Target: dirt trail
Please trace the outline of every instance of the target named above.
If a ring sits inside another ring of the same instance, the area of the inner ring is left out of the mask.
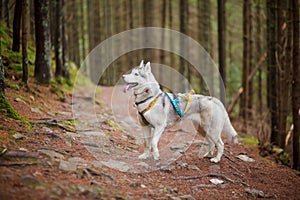
[[[225,153],[220,163],[216,164],[210,163],[208,159],[199,157],[199,150],[207,148],[203,138],[193,133],[189,126],[183,124],[179,127],[175,127],[164,134],[159,146],[162,153],[160,162],[138,160],[137,156],[142,152],[142,140],[140,128],[137,124],[135,110],[125,94],[121,93],[121,88],[102,88],[101,94],[96,94],[96,102],[83,93],[73,103],[78,108],[76,117],[81,116],[74,127],[72,111],[72,102],[70,97],[59,101],[55,96],[49,96],[40,101],[24,106],[22,102],[15,101],[13,97],[9,99],[16,109],[25,115],[31,116],[32,128],[30,129],[20,122],[1,117],[0,136],[7,136],[10,140],[0,139],[0,199],[252,199],[258,197],[262,197],[274,199],[300,199],[300,178],[293,170],[262,158],[258,154],[257,148],[248,148],[241,144],[233,146],[225,144]],[[239,155],[245,155],[253,159],[253,162],[246,162],[236,157]],[[113,111],[108,110],[107,105],[115,94],[117,98],[113,98]],[[211,179],[217,179],[224,182],[216,185],[211,183]],[[41,112],[37,114],[33,112],[32,107],[39,107]],[[131,109],[124,109],[124,104],[129,105]]]

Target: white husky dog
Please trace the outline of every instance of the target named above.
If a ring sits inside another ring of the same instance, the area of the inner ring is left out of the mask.
[[[138,157],[141,159],[147,159],[152,157],[156,160],[159,160],[158,142],[165,128],[173,125],[180,119],[191,119],[196,128],[197,126],[200,133],[206,137],[209,145],[209,150],[205,155],[205,157],[212,157],[209,161],[216,163],[220,161],[224,148],[224,144],[221,138],[222,131],[229,139],[235,143],[237,143],[237,134],[235,130],[232,126],[226,110],[221,102],[217,99],[213,97],[189,93],[190,94],[180,94],[176,95],[163,92],[151,71],[150,61],[145,66],[143,60],[139,66],[134,68],[129,74],[123,75],[123,79],[127,84],[125,91],[132,89],[135,98],[134,100],[139,114],[139,118],[145,140],[145,146],[144,153]],[[216,146],[217,148],[217,156],[213,158],[213,154]],[[154,131],[152,135],[152,130]]]

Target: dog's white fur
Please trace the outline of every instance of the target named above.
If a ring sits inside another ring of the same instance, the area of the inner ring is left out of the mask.
[[[125,91],[132,89],[135,97],[135,102],[140,102],[146,99],[148,100],[136,106],[139,112],[140,112],[146,109],[153,100],[158,96],[159,98],[154,106],[143,115],[146,120],[152,125],[150,126],[143,126],[142,129],[145,140],[145,146],[144,153],[138,157],[142,159],[152,158],[151,151],[153,151],[153,157],[155,160],[159,160],[158,142],[165,128],[174,125],[178,119],[178,115],[167,97],[162,92],[159,85],[151,71],[150,61],[145,66],[142,60],[139,67],[133,68],[130,74],[123,75],[123,79],[127,84]],[[222,131],[229,139],[235,143],[237,143],[237,134],[235,130],[232,126],[226,110],[221,102],[217,99],[212,97],[195,94],[191,96],[192,100],[191,106],[182,119],[188,119],[192,120],[194,124],[205,136],[209,145],[209,150],[205,155],[205,157],[212,157],[216,146],[217,148],[217,153],[216,157],[210,159],[211,162],[217,163],[220,161],[224,148],[224,144],[221,138]],[[183,101],[180,106],[183,111],[187,103]],[[152,130],[154,130],[152,135]]]

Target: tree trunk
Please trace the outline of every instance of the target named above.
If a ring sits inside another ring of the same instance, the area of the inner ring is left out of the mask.
[[[180,0],[180,11],[179,9],[180,17],[180,32],[184,34],[188,35],[188,26],[189,20],[188,16],[189,16],[188,10],[189,4],[188,6],[188,1],[184,0]],[[185,61],[183,57],[180,57],[179,73],[186,78],[188,78],[189,75],[188,66]],[[180,39],[180,54],[185,57],[188,55],[188,44],[186,40],[182,37]],[[180,91],[185,92],[188,88],[188,86],[183,84],[184,83],[180,83],[181,86]]]
[[[66,11],[65,0],[61,0],[62,12],[62,48],[62,73],[63,77],[67,78],[68,79],[70,78],[69,65],[69,56],[68,43],[67,32],[66,27],[67,29],[66,20]]]
[[[22,66],[23,72],[22,76],[22,80],[27,86],[28,78],[28,51],[27,53],[28,47],[27,41],[28,39],[28,0],[22,0]]]
[[[261,4],[260,0],[256,0],[256,19],[255,17],[256,23],[256,59],[258,60],[262,53],[261,36],[261,24],[262,26],[261,19],[261,10],[260,8]],[[262,107],[263,109],[262,86],[262,68],[259,68],[258,71],[258,89],[257,87],[258,93],[258,112],[260,116],[261,117],[263,113]]]
[[[5,13],[4,11],[5,20],[7,27],[11,27],[10,24],[10,16],[9,7],[10,1],[8,0],[4,0],[4,4],[5,10],[4,8]]]
[[[21,0],[17,0],[15,6],[14,12],[13,29],[13,41],[12,50],[15,52],[19,52],[20,50],[20,40],[21,20],[22,6],[22,2]]]
[[[248,124],[249,118],[249,105],[250,101],[249,90],[249,86],[251,81],[248,81],[247,76],[248,78],[250,71],[251,73],[250,61],[251,57],[250,55],[251,47],[250,43],[251,29],[250,24],[251,16],[250,11],[251,13],[251,1],[249,0],[245,0],[243,4],[243,65],[242,82],[242,86],[244,90],[244,91],[241,97],[240,106],[240,115],[242,118],[244,131],[247,131]]]
[[[220,99],[224,106],[226,105],[226,96],[225,92],[226,84],[226,67],[225,48],[225,43],[226,45],[225,38],[226,29],[225,22],[225,0],[218,0],[218,42],[219,62],[219,69],[222,80],[223,81],[220,80]],[[224,85],[224,89],[223,87]]]
[[[199,42],[208,53],[211,53],[211,2],[209,1],[204,1],[198,0],[197,3],[197,7],[198,13],[197,11],[198,25],[198,40]],[[212,68],[209,68],[205,67],[204,70],[208,70],[204,73],[209,75],[211,76],[207,79],[207,85],[213,86],[213,73]],[[204,57],[202,59],[203,66],[207,66],[208,59],[209,59],[207,55],[203,54]],[[200,79],[200,87],[202,91],[199,92],[203,92],[203,90],[206,86],[204,81],[202,80],[204,79]],[[212,96],[214,93],[214,91],[210,91]]]
[[[54,42],[55,58],[56,68],[55,75],[56,77],[63,76],[63,69],[62,50],[62,26],[64,26],[62,23],[62,16],[63,12],[62,8],[61,1],[55,1],[54,4],[55,9],[55,13],[53,13],[55,17],[55,24],[54,31],[55,35]]]
[[[299,142],[300,130],[300,80],[299,78],[300,70],[299,39],[299,7],[298,0],[293,0],[293,6],[292,4],[293,12],[293,71],[292,92],[292,103],[294,131],[293,134],[293,168],[299,170],[300,168],[300,149],[299,145],[300,141]]]
[[[278,6],[277,13],[278,17],[277,24],[278,29],[277,30],[278,37],[277,38],[277,51],[278,75],[278,94],[280,94],[278,97],[278,103],[279,131],[279,144],[280,148],[284,149],[285,145],[285,141],[287,132],[286,128],[287,124],[287,118],[288,110],[286,105],[286,101],[288,94],[288,85],[286,85],[287,80],[286,79],[286,73],[291,70],[288,70],[289,66],[286,66],[285,58],[286,46],[286,36],[287,32],[286,30],[287,26],[287,22],[286,15],[288,15],[287,10],[287,2],[285,1],[278,1]]]
[[[277,83],[277,77],[276,54],[276,1],[272,0],[268,0],[266,1],[267,13],[267,56],[268,54],[267,61],[267,99],[268,107],[271,119],[271,135],[270,142],[275,145],[279,145],[278,130],[278,116],[277,97],[278,99],[277,88],[278,84]]]
[[[5,85],[4,81],[5,77],[4,72],[4,66],[2,60],[2,56],[1,47],[0,50],[0,96],[1,94],[0,98],[5,98]]]
[[[35,68],[34,75],[37,81],[41,83],[49,83],[50,80],[52,75],[51,70],[51,45],[50,38],[49,15],[49,0],[35,0],[35,20],[36,34],[35,32],[36,40],[36,55]]]

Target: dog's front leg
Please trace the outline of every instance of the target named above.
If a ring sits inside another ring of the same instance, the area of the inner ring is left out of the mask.
[[[151,158],[151,139],[152,141],[151,133],[151,129],[153,128],[146,126],[144,126],[143,128],[142,126],[142,130],[144,139],[145,146],[144,147],[144,153],[139,156],[139,159],[146,159]]]
[[[158,160],[160,159],[159,156],[158,146],[158,142],[165,128],[165,126],[157,126],[156,128],[155,126],[154,133],[152,141],[153,154],[154,160]]]

